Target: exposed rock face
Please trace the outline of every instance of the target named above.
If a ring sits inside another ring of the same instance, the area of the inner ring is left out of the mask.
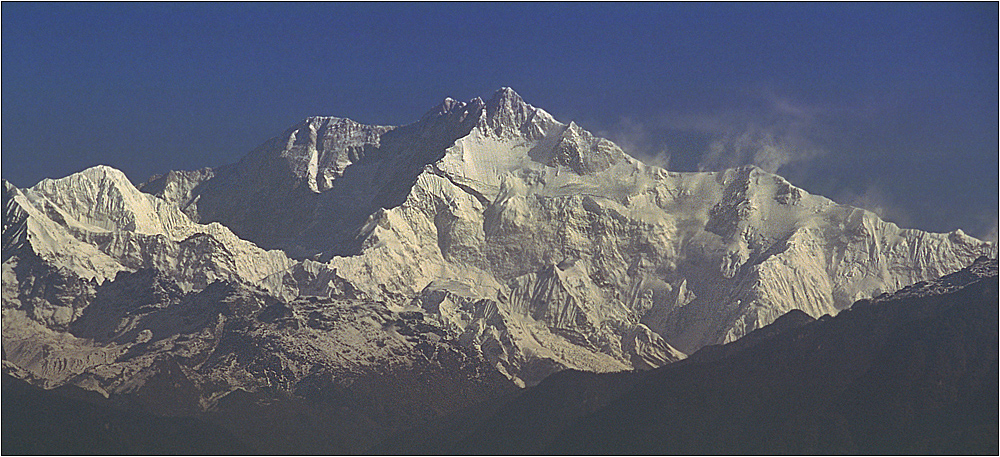
[[[4,349],[10,360],[54,385],[69,381],[109,392],[129,392],[159,356],[188,360],[166,371],[191,378],[200,408],[238,388],[253,391],[267,385],[293,389],[318,370],[336,377],[356,369],[428,358],[427,370],[441,369],[432,354],[449,354],[471,367],[483,364],[524,386],[566,367],[598,372],[652,368],[675,361],[705,345],[732,341],[796,308],[814,317],[836,313],[855,301],[958,270],[980,255],[996,256],[996,245],[956,233],[936,234],[898,228],[868,212],[805,193],[780,177],[750,166],[716,173],[675,173],[642,164],[611,143],[574,125],[561,123],[505,87],[488,100],[445,100],[415,123],[400,127],[366,126],[343,118],[311,117],[260,146],[234,165],[191,172],[170,172],[136,188],[117,170],[102,166],[25,190],[4,185]],[[420,314],[420,337],[411,338],[388,322]],[[272,361],[266,368],[251,360],[258,355]],[[215,348],[227,338],[241,342]],[[202,363],[201,357],[231,357]]]

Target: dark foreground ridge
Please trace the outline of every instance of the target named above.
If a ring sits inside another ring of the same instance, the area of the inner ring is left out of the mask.
[[[239,455],[248,453],[248,449],[240,443],[225,429],[191,418],[160,417],[132,410],[120,409],[99,395],[73,386],[64,386],[52,391],[46,391],[5,373],[2,376],[3,415],[2,428],[3,454],[8,455],[89,455],[112,454],[126,455],[157,454],[198,454]]]
[[[863,300],[836,316],[814,320],[797,310],[729,345],[706,347],[688,359],[644,374],[598,374],[568,371],[554,375],[482,417],[469,414],[457,429],[414,432],[397,440],[407,447],[386,446],[386,452],[464,454],[998,454],[998,321],[996,260],[981,258],[973,267],[938,280],[949,287],[923,287],[924,295],[909,287],[897,297],[883,296],[874,301]],[[414,436],[428,436],[421,445],[413,445]]]

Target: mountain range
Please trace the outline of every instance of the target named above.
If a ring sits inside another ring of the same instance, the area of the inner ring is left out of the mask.
[[[505,87],[488,98],[461,102],[448,98],[409,126],[373,126],[335,117],[310,117],[254,149],[236,164],[194,171],[172,171],[134,186],[121,171],[103,165],[21,190],[4,181],[3,270],[3,363],[7,374],[43,388],[78,388],[98,395],[117,407],[163,416],[195,417],[231,431],[236,441],[273,452],[362,452],[419,425],[433,423],[491,400],[519,395],[520,389],[579,372],[639,380],[642,370],[668,370],[692,355],[736,345],[782,319],[826,319],[864,300],[957,272],[982,257],[997,259],[997,246],[957,232],[940,234],[900,228],[870,212],[807,193],[780,177],[751,166],[717,172],[677,173],[641,163],[610,141],[529,105]]]
[[[551,376],[538,385],[490,407],[457,414],[387,442],[382,450],[395,453],[504,454],[864,454],[994,454],[998,449],[998,353],[997,260],[983,257],[962,271],[894,293],[860,301],[834,317],[814,319],[798,309],[730,344],[707,346],[685,360],[655,370],[601,374],[567,370]]]

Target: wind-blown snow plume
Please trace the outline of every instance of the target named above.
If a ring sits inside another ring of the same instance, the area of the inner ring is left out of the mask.
[[[889,195],[879,187],[874,185],[869,185],[862,193],[856,193],[846,190],[836,200],[843,203],[863,208],[873,212],[883,219],[889,221],[893,222],[903,227],[913,227],[913,217],[895,202],[890,195]]]
[[[613,129],[596,132],[601,136],[607,137],[620,146],[623,150],[647,164],[660,167],[666,169],[670,169],[671,156],[669,148],[661,141],[657,141],[650,127],[646,124],[624,116]]]
[[[996,256],[996,246],[957,232],[938,234],[901,229],[869,212],[813,195],[758,167],[744,166],[719,172],[673,173],[638,162],[615,144],[572,123],[562,123],[505,87],[487,100],[445,100],[411,125],[377,127],[335,117],[310,117],[256,148],[236,164],[209,170],[167,173],[135,188],[123,173],[105,165],[21,190],[5,183],[5,214],[14,215],[4,229],[3,334],[5,360],[54,386],[72,382],[106,394],[136,392],[137,385],[190,385],[186,409],[201,410],[238,390],[253,392],[276,386],[301,394],[374,377],[384,380],[387,366],[409,370],[416,385],[434,375],[433,386],[485,392],[511,382],[529,386],[564,368],[601,372],[652,368],[681,359],[705,345],[732,341],[796,308],[816,317],[835,314],[857,300],[959,270],[981,255]],[[812,135],[811,113],[776,103],[777,120],[751,134],[733,136],[748,158],[777,168],[790,160],[779,147]],[[376,404],[394,404],[396,392],[414,391],[408,384],[394,384]],[[447,408],[460,409],[474,394]]]
[[[980,239],[990,242],[997,243],[998,239],[998,219],[996,214],[994,211],[992,218],[992,225],[987,229],[979,235]]]
[[[827,155],[830,148],[827,140],[834,136],[829,117],[834,113],[794,101],[786,97],[765,94],[757,96],[740,108],[731,108],[710,112],[671,112],[654,119],[638,120],[624,116],[613,127],[597,132],[616,142],[624,150],[648,164],[668,168],[673,165],[680,171],[717,171],[751,164],[769,172],[775,172],[790,164],[804,164]]]
[[[799,105],[785,98],[772,98],[766,103],[764,111],[752,116],[747,113],[729,113],[718,117],[701,120],[701,125],[695,124],[714,137],[698,162],[699,171],[712,171],[745,165],[754,165],[770,172],[776,172],[787,164],[815,159],[826,154],[826,150],[817,140],[823,126],[818,118],[819,110]]]

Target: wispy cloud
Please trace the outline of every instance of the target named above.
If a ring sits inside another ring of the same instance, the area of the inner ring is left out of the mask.
[[[914,220],[910,213],[902,208],[895,200],[892,196],[880,188],[870,184],[862,193],[856,193],[846,190],[841,193],[836,200],[842,203],[869,210],[877,214],[881,219],[892,222],[901,227],[913,227]]]
[[[671,155],[666,144],[654,138],[654,134],[646,123],[636,121],[629,118],[621,118],[616,126],[611,131],[599,131],[598,135],[611,139],[626,152],[647,164],[669,169],[670,165]]]
[[[926,131],[913,129],[907,122],[907,108],[891,96],[848,99],[835,103],[817,105],[771,91],[758,92],[705,106],[690,106],[642,118],[623,118],[600,135],[611,139],[639,160],[678,171],[717,171],[750,164],[781,175],[812,193],[827,196],[839,202],[867,209],[900,226],[940,232],[961,228],[973,236],[994,241],[998,236],[995,197],[970,193],[953,184],[930,192],[913,181],[937,175],[922,164],[945,167],[944,173],[954,172],[941,151],[953,151],[958,146],[925,142]],[[987,167],[996,157],[980,159]]]
[[[985,241],[998,242],[998,225],[1000,225],[1000,217],[998,217],[997,209],[991,209],[980,215],[980,219],[983,222],[979,229],[969,234]]]
[[[698,167],[701,171],[717,170],[749,164],[755,165],[770,172],[776,172],[787,164],[812,159],[823,155],[825,151],[800,137],[790,135],[778,129],[767,127],[749,127],[741,132],[730,133],[712,141],[708,149],[699,160]]]
[[[990,241],[995,243],[998,242],[998,224],[995,220],[992,227],[985,232],[981,237],[985,241]]]
[[[804,162],[824,156],[828,152],[822,140],[830,129],[825,123],[824,110],[766,92],[756,96],[741,108],[727,107],[719,111],[668,113],[657,118],[638,120],[623,117],[613,128],[598,133],[614,141],[626,151],[647,163],[663,166],[678,164],[684,170],[715,171],[750,164],[775,173],[786,165]]]
[[[702,115],[695,118],[676,119],[675,128],[692,128],[710,135],[712,139],[698,161],[698,170],[711,171],[751,164],[771,172],[776,172],[787,164],[811,160],[825,155],[828,151],[817,139],[825,128],[820,117],[821,113],[818,109],[795,102],[787,98],[770,95],[762,97],[757,110],[731,111],[711,116]]]

